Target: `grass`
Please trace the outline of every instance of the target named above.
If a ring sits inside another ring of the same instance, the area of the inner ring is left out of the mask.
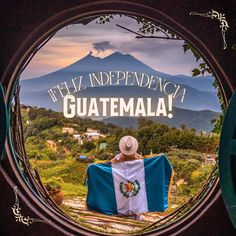
[[[172,158],[183,159],[181,160],[186,159],[195,159],[199,161],[204,161],[203,153],[193,150],[177,149],[172,149],[174,150],[170,150],[167,154],[168,158]]]
[[[82,163],[71,157],[66,158],[62,160],[52,161],[54,160],[40,160],[30,159],[31,166],[34,168],[37,167],[42,180],[44,182],[51,179],[58,182],[61,186],[64,192],[65,197],[69,197],[80,196],[85,197],[87,193],[87,188],[83,184],[88,163]],[[167,153],[167,155],[171,161],[182,160],[187,160],[194,159],[202,162],[202,153],[197,152],[192,150],[172,150]],[[198,187],[194,186],[191,190],[191,195],[196,193],[198,191]],[[101,161],[95,158],[95,163],[101,163],[107,161]],[[183,197],[186,198],[186,196]]]
[[[82,185],[78,185],[71,183],[64,183],[63,182],[62,187],[65,197],[69,197],[80,196],[86,197],[87,191],[87,187]]]
[[[86,163],[81,163],[76,160],[72,158],[68,158],[64,160],[54,161],[46,160],[48,161],[42,160],[30,160],[32,167],[37,167],[39,171],[39,173],[43,183],[47,180],[51,179],[57,182],[60,184],[63,190],[65,198],[66,197],[81,196],[85,197],[87,193],[87,187],[83,186],[86,171],[88,164]]]

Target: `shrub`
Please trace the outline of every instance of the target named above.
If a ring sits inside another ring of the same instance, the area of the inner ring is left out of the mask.
[[[184,184],[183,184],[179,186],[179,192],[184,195],[189,195],[191,193],[191,189],[188,185]]]
[[[51,192],[54,191],[61,189],[61,186],[57,181],[50,179],[44,182],[44,183],[47,190]]]
[[[90,152],[91,150],[96,148],[96,145],[92,142],[85,142],[82,147],[83,148],[87,151],[85,152]]]
[[[100,154],[96,157],[100,160],[111,160],[113,157],[114,156],[108,153],[104,152]]]

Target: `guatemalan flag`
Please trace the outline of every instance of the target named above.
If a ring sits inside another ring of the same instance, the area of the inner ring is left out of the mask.
[[[88,190],[86,202],[88,210],[91,210],[111,215],[116,214],[129,215],[129,214],[145,212],[160,212],[165,211],[168,207],[168,195],[173,168],[166,156],[163,153],[162,155],[150,158],[145,158],[145,159],[114,163],[90,164],[87,170],[87,178]]]

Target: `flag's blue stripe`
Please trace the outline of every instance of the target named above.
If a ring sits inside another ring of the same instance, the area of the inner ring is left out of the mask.
[[[160,211],[158,212],[165,211],[168,207],[168,193],[171,175],[172,173],[172,167],[165,155],[161,155],[163,156],[152,157],[154,158],[148,158],[144,159],[145,173],[146,191],[148,207],[148,211],[151,212]]]
[[[104,163],[102,164],[90,164],[87,170],[88,178],[88,184],[87,203],[87,207],[90,211],[91,210],[97,211],[102,213],[111,215],[112,214],[117,214],[117,208],[113,181],[111,163]]]

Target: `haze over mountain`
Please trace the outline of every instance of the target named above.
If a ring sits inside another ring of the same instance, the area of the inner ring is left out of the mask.
[[[66,67],[51,73],[39,77],[26,80],[21,80],[22,88],[25,91],[31,90],[32,91],[37,91],[47,89],[53,87],[58,84],[71,79],[77,77],[81,75],[86,78],[90,72],[91,73],[101,71],[111,71],[115,70],[128,71],[132,71],[156,75],[164,79],[177,83],[189,86],[198,90],[209,92],[216,92],[216,91],[212,84],[214,80],[212,76],[203,76],[193,77],[182,75],[171,75],[161,72],[157,71],[146,65],[142,62],[129,54],[123,54],[119,52],[116,52],[104,58],[96,57],[90,52],[87,56]]]
[[[104,58],[96,57],[90,52],[87,56],[66,67],[46,75],[36,78],[20,81],[21,85],[21,103],[27,105],[43,107],[52,109],[56,111],[62,111],[62,99],[61,99],[54,103],[46,90],[66,81],[71,81],[72,78],[83,76],[83,82],[82,86],[87,88],[73,94],[78,97],[122,97],[126,99],[130,97],[149,97],[157,99],[159,97],[166,97],[166,95],[162,92],[136,86],[112,86],[88,87],[90,84],[88,74],[99,72],[112,71],[128,71],[144,73],[151,75],[157,76],[180,85],[187,90],[185,95],[184,102],[182,102],[178,99],[174,99],[173,107],[178,107],[176,115],[177,117],[171,121],[171,126],[179,126],[180,121],[175,120],[180,118],[183,122],[191,123],[187,126],[199,129],[192,123],[202,122],[205,118],[208,125],[203,126],[206,131],[211,125],[210,119],[214,118],[220,110],[220,106],[216,91],[212,84],[214,79],[210,76],[191,78],[193,77],[182,75],[177,75],[175,76],[156,71],[131,55],[129,54],[123,54],[116,52]],[[196,111],[208,110],[208,115],[203,119],[195,119],[193,118],[202,116],[191,111],[187,114],[186,109]],[[115,123],[118,121],[108,117],[107,119],[111,119]],[[185,115],[187,120],[189,117],[189,122],[183,118]]]
[[[170,127],[180,127],[183,123],[186,127],[195,129],[198,131],[203,131],[211,132],[215,126],[212,124],[212,120],[214,120],[218,114],[218,113],[211,111],[207,110],[199,111],[194,111],[183,109],[178,108],[174,108],[173,111],[173,118],[169,119],[165,117],[149,117],[148,119],[152,120],[159,123],[166,124]],[[133,128],[137,128],[138,126],[138,117],[111,117],[107,118],[104,118],[102,121],[106,123],[110,123],[123,127],[128,128],[132,127]]]

